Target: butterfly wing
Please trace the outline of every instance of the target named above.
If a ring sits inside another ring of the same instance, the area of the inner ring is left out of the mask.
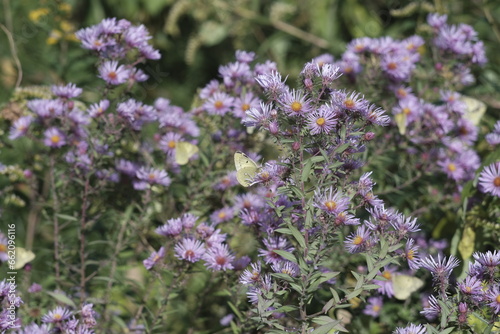
[[[405,113],[401,112],[401,113],[395,115],[395,121],[401,135],[404,135],[406,132],[406,126],[407,118]]]
[[[485,103],[479,100],[467,96],[463,96],[462,95],[461,100],[466,103],[467,107],[466,114],[465,112],[464,118],[468,119],[470,121],[476,126],[478,125],[487,108],[487,107]]]
[[[17,246],[16,251],[16,256],[15,269],[18,270],[23,268],[26,264],[30,262],[35,258],[35,254],[33,252]]]
[[[237,173],[237,179],[240,184],[245,187],[250,186],[250,182],[252,178],[256,175],[259,169],[257,163],[250,158],[244,153],[237,151],[234,156],[234,160]]]
[[[188,142],[177,142],[176,144],[175,159],[176,163],[180,165],[184,165],[188,163],[189,159],[199,151],[198,147],[195,145]]]
[[[392,280],[393,284],[394,295],[396,299],[401,300],[405,300],[409,298],[411,294],[419,289],[423,286],[424,282],[420,279],[409,275],[399,274],[393,276]]]

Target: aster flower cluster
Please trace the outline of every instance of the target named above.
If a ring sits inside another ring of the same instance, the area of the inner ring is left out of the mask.
[[[199,222],[199,217],[191,214],[185,214],[178,218],[169,219],[165,224],[156,229],[156,233],[166,238],[169,243],[174,242],[173,252],[176,258],[189,264],[193,264],[203,260],[205,265],[210,271],[226,271],[246,266],[250,260],[242,259],[237,259],[229,248],[226,242],[227,235],[216,228],[220,218],[218,214],[214,218],[211,223]],[[156,266],[160,268],[167,253],[166,247],[162,246],[159,250],[152,253],[149,258],[143,261],[144,266],[149,270]]]
[[[148,76],[140,69],[134,66],[147,59],[156,60],[161,58],[159,51],[153,48],[148,42],[151,38],[148,31],[144,25],[135,26],[125,19],[118,20],[114,18],[107,18],[96,25],[82,29],[77,31],[75,35],[82,43],[82,47],[86,49],[91,50],[97,54],[101,61],[98,69],[100,78],[110,85],[120,85],[126,83],[131,85],[135,82],[141,82],[147,80]],[[130,64],[120,64],[121,61],[129,58]]]
[[[94,330],[97,324],[96,318],[97,314],[93,309],[93,304],[84,304],[78,312],[72,311],[68,308],[59,306],[49,311],[41,317],[41,325],[34,322],[26,325],[13,333],[20,334],[28,334],[35,333],[46,334],[56,332],[62,333],[95,334]]]
[[[8,281],[7,279],[3,279],[0,283],[0,331],[3,333],[10,329],[20,328],[21,324],[20,319],[16,315],[17,311],[24,302],[20,296],[16,293],[17,289],[17,286],[14,281]]]
[[[449,308],[446,311],[454,315],[453,320],[462,328],[467,328],[470,324],[469,319],[473,312],[482,315],[488,325],[496,321],[500,312],[500,253],[497,251],[488,251],[483,253],[477,251],[473,255],[473,260],[469,264],[467,276],[456,283],[456,295],[450,297],[448,293],[450,285],[448,280],[453,269],[458,266],[459,261],[451,255],[449,259],[439,257],[436,259],[429,257],[422,261],[422,267],[429,270],[433,277],[434,287],[440,293],[437,298],[433,295],[429,296],[428,305],[421,313],[430,320],[434,319],[444,312],[443,307]]]

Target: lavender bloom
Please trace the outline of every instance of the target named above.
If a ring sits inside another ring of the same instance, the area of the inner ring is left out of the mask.
[[[66,145],[66,138],[63,132],[57,128],[55,127],[51,127],[44,132],[44,144],[49,147],[52,147],[59,148],[65,145]]]
[[[357,228],[356,232],[352,233],[348,236],[344,242],[345,248],[351,253],[359,253],[367,249],[371,244],[371,238],[370,231],[364,225]]]
[[[224,115],[232,109],[234,101],[234,98],[223,92],[216,92],[203,104],[203,108],[211,115]]]
[[[42,322],[47,323],[59,323],[69,318],[72,314],[72,313],[69,309],[61,307],[56,307],[54,310],[50,311],[45,315],[42,318]]]
[[[486,140],[490,145],[495,146],[499,144],[500,144],[500,121],[497,121],[492,132],[487,134],[485,137]]]
[[[292,90],[291,92],[287,92],[280,96],[278,101],[282,107],[285,113],[291,116],[304,116],[312,111],[312,105],[310,99],[307,98],[301,90]]]
[[[57,117],[62,115],[65,108],[61,100],[57,99],[58,100],[37,99],[31,100],[27,102],[27,107],[31,110],[37,115],[42,118],[50,118]]]
[[[324,192],[320,192],[319,190],[315,191],[315,196],[314,200],[313,205],[328,213],[329,214],[336,215],[348,209],[349,205],[349,198],[344,195],[340,191],[334,192],[333,187],[331,187]]]
[[[244,271],[240,276],[239,282],[244,285],[252,284],[256,284],[259,280],[261,276],[261,262],[251,263],[251,269],[245,269]]]
[[[167,237],[174,237],[180,235],[182,232],[184,227],[182,219],[178,218],[174,218],[167,220],[167,222],[163,225],[159,227],[155,230],[157,234]]]
[[[483,170],[479,175],[479,189],[484,193],[489,193],[495,196],[500,197],[500,162],[496,162],[486,166]]]
[[[210,219],[214,226],[220,223],[225,222],[231,220],[234,216],[234,210],[231,208],[226,207],[215,211],[210,215]]]
[[[329,105],[321,105],[319,109],[308,114],[307,116],[308,126],[310,130],[311,134],[315,135],[323,133],[326,134],[330,133],[337,123],[336,114],[333,108]]]
[[[13,124],[10,130],[9,137],[10,140],[16,139],[25,135],[28,131],[29,127],[33,121],[33,117],[31,116],[23,116],[16,120]]]
[[[386,266],[385,268],[384,266],[384,271],[379,275],[383,277],[387,280],[378,280],[374,279],[372,283],[379,285],[380,287],[377,291],[382,294],[387,296],[390,297],[394,296],[394,290],[392,281],[393,273],[394,275],[398,267],[392,266]]]
[[[53,85],[51,88],[52,92],[58,97],[67,99],[72,98],[79,96],[82,92],[83,90],[80,88],[76,87],[76,85],[71,83],[65,86],[59,86]]]
[[[99,68],[99,77],[106,81],[108,84],[118,85],[122,84],[127,81],[130,75],[130,71],[123,65],[119,65],[118,61],[107,61],[102,64]]]
[[[380,295],[376,297],[372,297],[368,298],[368,302],[364,310],[363,311],[364,314],[369,315],[375,318],[379,316],[382,309],[383,303],[383,299]]]
[[[162,259],[163,259],[166,253],[166,251],[164,247],[161,247],[158,252],[154,251],[153,252],[148,258],[143,261],[143,264],[147,270],[149,270],[153,267]]]
[[[408,265],[411,270],[415,270],[419,269],[421,265],[420,263],[420,259],[418,253],[419,246],[413,244],[415,243],[414,239],[409,238],[405,246],[405,250],[403,255],[407,260]]]
[[[445,294],[444,293],[448,284],[448,279],[451,274],[452,270],[459,265],[459,260],[451,254],[447,261],[445,256],[442,259],[440,254],[438,254],[437,261],[430,255],[421,261],[421,267],[426,269],[430,271],[433,277],[435,283],[439,286],[441,293]]]
[[[206,261],[205,266],[213,271],[224,271],[233,269],[232,263],[235,257],[231,253],[228,248],[227,244],[220,244],[212,247],[207,250],[202,259]]]
[[[204,255],[206,250],[204,246],[201,241],[194,239],[188,238],[184,238],[177,244],[176,244],[174,248],[175,256],[179,259],[194,263],[200,260]]]
[[[279,273],[288,275],[292,277],[296,277],[299,273],[300,269],[297,264],[287,261],[280,261],[282,262],[271,263],[271,268],[275,273]]]
[[[88,113],[90,117],[95,118],[100,116],[104,114],[104,112],[108,109],[110,104],[109,100],[105,99],[103,100],[102,100],[97,103],[93,104],[87,109],[87,113]]]
[[[146,182],[152,185],[153,184],[157,184],[165,186],[169,186],[171,182],[171,180],[168,176],[168,175],[164,170],[160,170],[152,168],[147,169],[149,168],[142,167],[137,171],[136,175],[138,179]]]
[[[482,286],[482,282],[477,277],[473,276],[467,276],[465,279],[457,284],[458,288],[464,295],[472,297],[474,300],[478,301],[482,299],[482,293],[483,295]]]
[[[500,287],[497,285],[491,287],[489,291],[485,293],[486,301],[488,302],[488,306],[492,309],[492,312],[496,315],[500,313]]]
[[[285,260],[281,256],[274,252],[276,250],[282,250],[290,253],[294,251],[294,247],[290,246],[288,242],[285,238],[281,237],[276,237],[272,238],[267,238],[263,240],[263,242],[267,249],[259,249],[259,256],[263,257],[266,264],[270,263],[275,264]]]
[[[403,328],[401,327],[396,328],[396,330],[392,333],[395,334],[424,334],[427,332],[425,327],[422,325],[417,325],[411,324],[408,326]]]

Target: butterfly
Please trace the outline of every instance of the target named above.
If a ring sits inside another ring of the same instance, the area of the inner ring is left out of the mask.
[[[395,298],[401,300],[405,300],[409,298],[411,294],[419,289],[424,285],[424,281],[416,277],[408,275],[401,274],[397,274],[392,277],[393,289]]]
[[[255,161],[250,158],[243,152],[237,151],[234,155],[234,160],[237,173],[237,179],[240,184],[245,187],[250,186],[251,180],[259,171],[259,167]]]
[[[188,163],[189,159],[199,151],[198,147],[195,145],[188,142],[177,142],[175,148],[176,148],[175,153],[175,159],[176,163],[180,165],[184,165]]]
[[[465,111],[464,117],[470,121],[476,126],[479,124],[481,118],[484,114],[487,108],[486,104],[483,102],[474,98],[466,96],[461,96],[461,100],[467,105],[466,113]]]
[[[407,118],[405,113],[403,112],[397,114],[393,117],[395,117],[395,121],[401,135],[405,135],[406,131],[406,127]]]
[[[16,256],[15,269],[18,270],[23,268],[26,264],[30,262],[35,258],[35,254],[33,252],[17,246],[16,251]]]

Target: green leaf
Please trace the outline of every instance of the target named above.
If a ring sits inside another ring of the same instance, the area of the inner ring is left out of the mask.
[[[292,233],[290,229],[288,228],[279,228],[274,231],[282,234],[291,235],[292,235]]]
[[[302,234],[295,226],[291,225],[289,225],[289,229],[294,237],[302,248],[306,248],[306,245],[305,240]],[[309,211],[308,212],[309,214]]]
[[[72,307],[76,309],[76,306],[74,302],[69,298],[65,295],[61,293],[59,293],[47,291],[46,293],[58,301],[62,303]]]
[[[72,221],[77,221],[79,220],[75,217],[69,215],[61,214],[56,214],[57,217],[63,219],[63,220]]]
[[[361,288],[359,288],[354,290],[345,297],[348,301],[349,300],[356,297],[361,294],[361,292],[364,290]]]
[[[285,259],[292,262],[297,264],[298,262],[294,255],[290,253],[283,250],[274,250],[273,252],[279,255]]]
[[[456,327],[449,327],[451,328],[447,328],[439,332],[439,334],[448,334],[453,332],[455,328]],[[484,334],[486,334],[485,332]]]
[[[302,182],[306,182],[309,177],[311,172],[312,166],[313,163],[311,159],[308,159],[305,164],[302,171],[301,180]]]
[[[243,321],[244,319],[243,315],[241,313],[235,305],[229,301],[228,300],[228,305],[236,316],[237,316],[239,320]]]

